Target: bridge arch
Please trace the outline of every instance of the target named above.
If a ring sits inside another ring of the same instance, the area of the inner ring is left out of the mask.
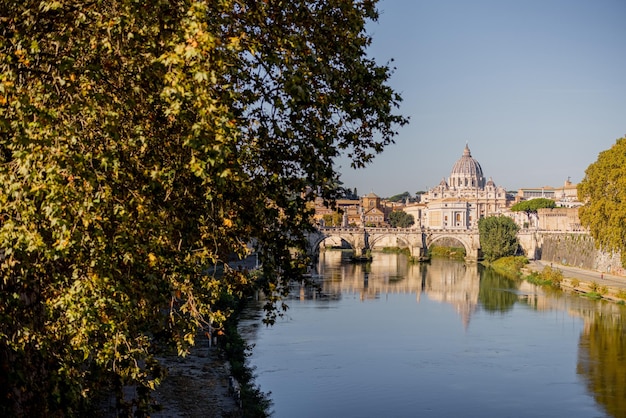
[[[381,243],[395,241],[396,246],[404,246],[408,247],[412,256],[422,259],[426,259],[426,250],[434,243],[442,239],[453,239],[461,244],[466,249],[466,261],[477,261],[480,257],[480,247],[478,230],[428,230],[412,228],[343,228],[320,228],[309,235],[309,253],[312,257],[318,254],[321,243],[328,238],[340,239],[348,244],[354,250],[354,255],[358,257],[363,255],[364,251],[371,249]]]
[[[439,236],[433,238],[430,242],[428,246],[429,248],[433,246],[443,246],[448,247],[452,246],[457,247],[462,247],[465,251],[467,255],[468,251],[468,244],[462,240],[457,237]]]
[[[366,244],[362,235],[363,235],[357,228],[324,228],[309,235],[309,249],[310,255],[315,255],[319,253],[320,246],[326,239],[338,239],[348,244],[354,251],[357,256],[361,255],[363,250],[366,249]]]
[[[312,253],[318,253],[322,247],[327,248],[331,247],[332,248],[340,247],[343,249],[350,249],[354,250],[354,243],[347,240],[338,235],[328,235],[323,237],[315,242],[311,243],[313,247],[312,249]]]
[[[473,232],[467,231],[458,232],[456,231],[428,231],[426,239],[426,244],[428,248],[440,241],[452,240],[458,242],[465,250],[467,260],[475,261],[481,258],[479,236],[478,231]]]
[[[376,244],[384,243],[386,242],[389,243],[390,239],[395,241],[396,246],[406,247],[410,249],[412,246],[412,241],[407,237],[397,233],[380,233],[369,237],[369,248],[373,249],[380,246]],[[403,245],[397,245],[401,243]]]

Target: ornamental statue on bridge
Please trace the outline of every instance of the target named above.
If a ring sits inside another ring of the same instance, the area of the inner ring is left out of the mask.
[[[490,177],[486,182],[480,163],[472,157],[469,147],[466,143],[463,154],[453,166],[448,181],[444,179],[436,186],[424,193],[419,204],[407,206],[404,210],[409,213],[413,214],[417,225],[430,229],[470,229],[477,228],[478,219],[485,217],[502,213],[512,201],[512,197],[508,196],[505,189],[496,185]]]

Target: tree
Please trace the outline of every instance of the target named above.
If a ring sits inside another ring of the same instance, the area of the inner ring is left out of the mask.
[[[519,228],[511,218],[503,216],[488,216],[490,217],[481,218],[478,223],[481,249],[486,260],[490,262],[502,257],[513,255],[517,252],[519,245],[517,235]]]
[[[408,198],[410,198],[410,193],[405,191],[406,192],[400,193],[402,194],[397,194],[387,199],[388,201],[393,202],[403,202]]]
[[[333,214],[327,214],[323,215],[324,225],[328,227],[338,227],[342,225],[342,221],[343,217],[341,213],[335,212],[331,213]]]
[[[527,213],[527,214],[534,213],[536,214],[538,209],[545,208],[555,208],[556,204],[553,199],[541,198],[537,198],[519,202],[511,207],[510,211],[523,211]]]
[[[229,299],[241,296],[254,285],[248,273],[230,267],[229,260],[249,254],[252,241],[263,265],[261,285],[270,297],[268,320],[291,278],[298,277],[306,262],[291,249],[305,249],[305,234],[313,227],[307,203],[319,196],[331,203],[340,193],[333,159],[343,152],[352,158],[353,167],[362,167],[389,144],[406,118],[393,113],[401,98],[386,84],[392,70],[367,58],[365,51],[371,40],[365,32],[366,21],[378,19],[374,1],[228,1],[156,0],[148,3],[120,0],[103,2],[10,0],[0,3],[0,359],[3,415],[34,416],[75,415],[99,387],[112,384],[119,389],[132,384],[144,395],[163,377],[155,357],[158,348],[168,344],[184,355],[201,326],[219,327],[230,313]],[[139,396],[138,413],[149,413],[146,396]]]
[[[389,222],[392,227],[397,228],[407,228],[413,225],[415,222],[413,215],[407,213],[403,211],[394,211],[389,214]]]
[[[582,227],[588,228],[597,248],[610,252],[620,252],[622,265],[626,265],[626,136],[617,140],[615,144],[609,149],[599,153],[597,160],[586,169],[584,179],[577,185],[578,199],[585,204],[579,208],[579,216]]]
[[[535,199],[527,200],[519,202],[511,207],[511,211],[518,212],[516,211],[521,211],[525,212],[528,222],[524,222],[524,228],[527,228],[531,223],[531,219],[536,225],[538,220],[537,210],[541,208],[553,208],[557,206],[554,201],[550,199],[542,198],[537,198]]]

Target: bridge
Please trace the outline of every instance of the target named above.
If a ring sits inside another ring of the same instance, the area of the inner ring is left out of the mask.
[[[382,246],[408,247],[411,256],[420,259],[426,259],[428,248],[439,241],[452,239],[460,243],[465,249],[467,261],[478,261],[481,257],[479,235],[478,230],[460,230],[405,228],[357,228],[341,227],[337,228],[323,227],[309,235],[309,251],[312,256],[318,254],[320,246],[326,240],[330,238],[338,239],[347,244],[353,249],[355,257],[360,257],[368,250]]]

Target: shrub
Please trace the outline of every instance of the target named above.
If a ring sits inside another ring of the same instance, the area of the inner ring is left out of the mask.
[[[546,266],[541,274],[543,280],[544,280],[551,285],[555,287],[560,287],[563,280],[563,274],[561,270],[553,268],[549,266]]]
[[[493,269],[500,273],[510,277],[517,278],[520,276],[520,270],[528,263],[528,259],[523,256],[506,256],[508,257],[503,257],[496,260],[490,265]]]
[[[583,295],[588,298],[593,300],[597,300],[602,299],[602,295],[596,292],[590,292]]]

